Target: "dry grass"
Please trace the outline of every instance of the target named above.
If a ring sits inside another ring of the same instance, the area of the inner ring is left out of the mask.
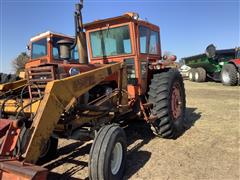
[[[185,180],[190,179],[197,179],[236,180],[240,179],[239,143],[240,119],[240,96],[240,87],[228,87],[215,83],[194,83],[187,81],[185,83],[187,98],[187,129],[183,135],[176,140],[166,140],[153,137],[148,128],[142,127],[140,124],[139,127],[132,126],[132,130],[127,130],[129,141],[127,164],[125,179],[137,179],[135,180],[147,179],[166,180],[170,179],[174,180],[179,179]],[[70,141],[60,140],[59,157],[46,165],[50,168],[52,173],[49,179],[74,179],[76,178],[87,179],[88,175],[88,169],[87,165],[89,152],[91,143],[85,144],[71,141],[74,144],[69,144]],[[134,131],[139,128],[142,130]]]

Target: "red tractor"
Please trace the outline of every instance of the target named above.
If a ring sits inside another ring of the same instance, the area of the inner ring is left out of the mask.
[[[81,12],[77,10],[75,14],[76,30],[76,34],[75,38],[56,33],[46,32],[32,38],[29,45],[31,52],[31,59],[26,65],[26,70],[27,74],[37,69],[46,75],[41,77],[27,76],[29,81],[38,83],[50,81],[63,78],[93,69],[96,65],[120,62],[124,62],[127,67],[128,84],[127,91],[128,89],[129,102],[139,116],[144,116],[145,119],[152,124],[157,134],[165,138],[175,138],[182,126],[182,122],[184,118],[185,100],[185,95],[182,77],[176,69],[172,67],[176,58],[175,56],[162,56],[160,38],[159,27],[146,21],[140,19],[138,13],[127,13],[121,16],[99,20],[82,25]],[[107,90],[117,88],[117,75],[115,74],[107,79],[88,93],[91,100],[104,94]],[[143,113],[143,104],[152,104],[149,112]],[[46,68],[52,69],[53,78],[44,72]],[[60,54],[61,49],[65,52]],[[37,80],[32,78],[38,78]]]
[[[235,53],[235,59],[232,59],[227,62],[229,63],[224,64],[222,68],[221,75],[221,80],[224,85],[231,85],[231,86],[235,85],[240,84],[240,48],[236,48]]]
[[[84,136],[94,140],[90,151],[89,170],[89,178],[110,180],[123,178],[126,157],[126,136],[122,128],[132,119],[145,119],[159,137],[176,139],[184,129],[185,109],[186,104],[185,97],[185,91],[182,77],[177,69],[173,67],[176,56],[162,56],[160,41],[160,27],[140,19],[137,13],[127,13],[121,16],[94,21],[83,25],[81,12],[82,3],[76,5],[75,20],[75,38],[57,33],[46,32],[31,38],[29,46],[31,58],[25,67],[26,79],[1,85],[0,87],[0,177],[15,179],[21,177],[28,179],[46,179],[47,169],[32,165],[39,161],[52,157],[57,150],[58,137],[79,140]]]

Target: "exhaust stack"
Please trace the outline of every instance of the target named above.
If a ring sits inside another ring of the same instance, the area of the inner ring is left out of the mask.
[[[82,15],[81,11],[83,7],[83,0],[80,0],[80,3],[76,4],[75,7],[76,8],[75,13],[75,18],[74,16],[75,22],[75,43],[73,44],[73,48],[77,45],[79,56],[79,63],[86,64],[88,64],[88,54],[87,50],[86,35],[84,31],[82,30],[84,29],[83,26]]]
[[[88,56],[86,39],[86,35],[84,31],[83,30],[82,14],[81,11],[83,7],[83,0],[80,0],[80,3],[76,4],[75,7],[76,8],[74,17],[75,27],[75,38],[74,42],[69,42],[69,40],[60,40],[59,43],[58,41],[60,58],[63,59],[69,60],[71,57],[71,50],[73,50],[76,46],[77,44],[79,59],[79,63],[84,64],[88,64]]]

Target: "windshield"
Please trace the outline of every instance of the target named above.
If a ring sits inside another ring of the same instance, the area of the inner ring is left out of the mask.
[[[56,60],[61,60],[59,56],[58,46],[57,42],[63,39],[64,39],[66,38],[58,37],[53,37],[52,40],[53,49],[52,50],[53,58]],[[78,53],[77,46],[74,46],[76,47],[72,50],[71,54],[71,58],[70,59],[75,61],[78,62]]]
[[[42,57],[47,55],[47,39],[45,38],[40,40],[39,40],[32,43],[31,54],[31,59],[38,59],[36,58]]]
[[[127,54],[131,54],[132,52],[129,28],[128,26],[121,26],[123,27],[112,28],[104,30],[102,30],[90,33],[90,39],[92,51],[92,56],[95,57],[111,56],[118,55]]]

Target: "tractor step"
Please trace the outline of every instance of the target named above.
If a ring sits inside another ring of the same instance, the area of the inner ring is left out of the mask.
[[[150,118],[149,116],[148,121],[152,123],[156,121],[158,118],[158,117],[154,115],[150,115]]]
[[[153,103],[148,103],[150,102],[143,104],[144,109],[148,108],[152,108],[153,107]]]
[[[16,160],[0,160],[0,179],[3,180],[12,180],[16,179],[21,180],[45,180],[47,179],[48,171],[47,169],[42,167],[31,164],[20,162]]]

